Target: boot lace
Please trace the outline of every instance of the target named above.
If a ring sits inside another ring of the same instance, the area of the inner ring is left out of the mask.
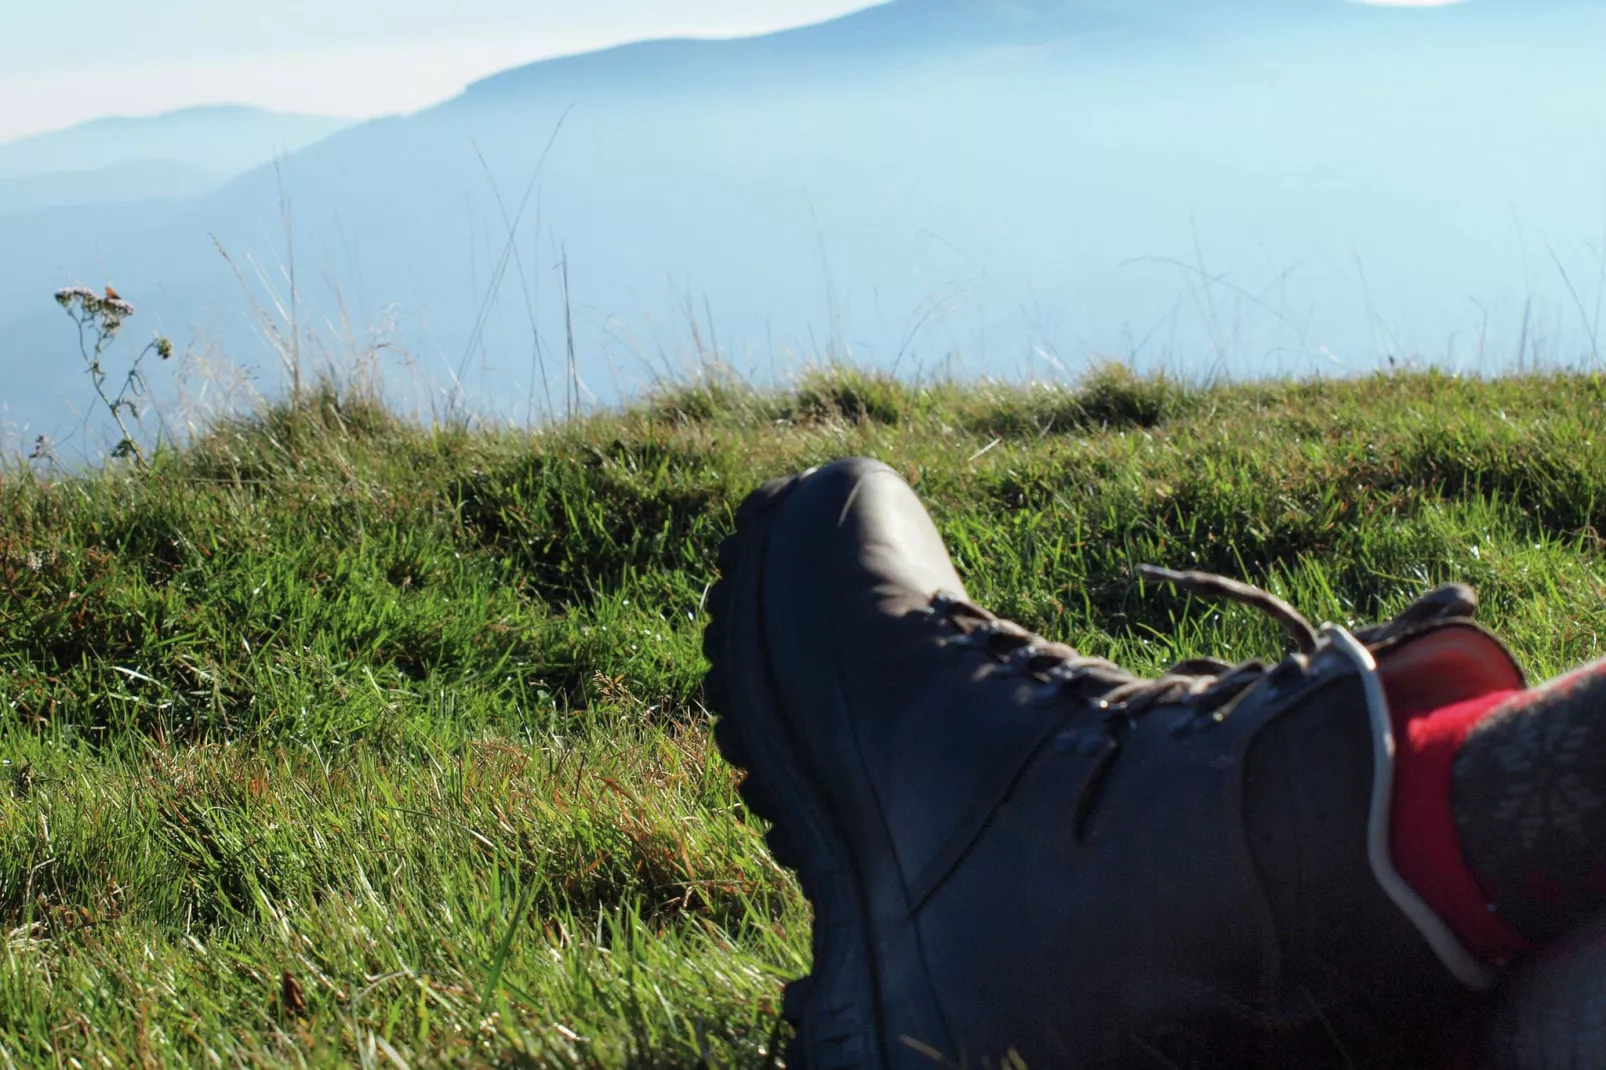
[[[1033,699],[1045,703],[1069,695],[1091,699],[1094,706],[1115,716],[1136,717],[1158,706],[1185,706],[1190,720],[1201,716],[1220,721],[1222,708],[1265,675],[1302,674],[1318,645],[1318,633],[1306,617],[1284,600],[1260,588],[1210,572],[1180,572],[1142,564],[1138,575],[1199,594],[1244,604],[1264,612],[1284,627],[1296,652],[1273,669],[1258,660],[1235,664],[1212,658],[1192,658],[1178,663],[1156,678],[1139,677],[1108,660],[1081,654],[1069,645],[1052,642],[949,592],[940,592],[932,598],[930,609],[958,632],[947,644],[983,650],[1003,671],[1018,674],[1039,684]],[[1477,604],[1470,587],[1451,583],[1422,596],[1391,621],[1359,631],[1356,638],[1371,647],[1411,627],[1449,616],[1470,616]]]

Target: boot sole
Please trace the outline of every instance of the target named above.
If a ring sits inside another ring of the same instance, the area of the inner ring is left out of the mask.
[[[772,481],[748,496],[737,511],[735,532],[722,542],[718,560],[721,577],[709,593],[710,618],[703,641],[709,666],[704,693],[716,720],[714,738],[726,761],[747,773],[738,789],[749,810],[772,824],[765,839],[776,861],[794,871],[814,911],[812,974],[786,985],[782,1014],[796,1032],[786,1051],[786,1065],[794,1070],[880,1070],[887,1063],[880,1049],[878,1001],[865,899],[846,841],[834,824],[816,786],[798,760],[770,678],[760,593],[764,560],[775,515],[786,498],[809,474]],[[733,627],[736,621],[755,622],[757,627]]]

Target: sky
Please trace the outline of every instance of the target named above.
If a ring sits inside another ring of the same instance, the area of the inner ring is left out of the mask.
[[[473,80],[531,61],[646,38],[678,35],[739,36],[813,22],[867,6],[867,0],[510,0],[278,0],[271,4],[241,0],[75,0],[69,11],[35,0],[0,1],[0,142],[108,115],[148,115],[200,104],[243,103],[277,110],[360,118],[416,110],[452,96]]]

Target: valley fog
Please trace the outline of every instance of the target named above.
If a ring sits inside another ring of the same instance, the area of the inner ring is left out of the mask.
[[[289,301],[288,216],[296,283],[295,315],[309,372],[382,338],[379,366],[397,397],[449,398],[481,414],[527,419],[564,405],[569,323],[583,400],[610,404],[717,362],[764,382],[816,361],[845,360],[910,376],[1067,377],[1111,357],[1189,377],[1362,372],[1399,361],[1484,372],[1595,361],[1606,223],[1606,77],[1597,60],[1606,19],[1585,6],[1474,3],[1429,12],[1314,4],[1276,17],[1092,19],[1070,26],[920,34],[920,6],[905,2],[807,30],[747,41],[656,43],[542,65],[490,79],[436,109],[346,129],[196,198],[0,215],[0,389],[13,427],[54,429],[83,389],[70,327],[48,298],[58,285],[111,281],[140,308],[125,330],[133,343],[159,328],[181,345],[211,345],[274,390],[281,364],[216,240],[241,267],[257,302]]]

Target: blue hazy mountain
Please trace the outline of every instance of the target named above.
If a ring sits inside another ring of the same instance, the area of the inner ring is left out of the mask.
[[[50,172],[0,178],[0,216],[50,208],[93,207],[137,204],[142,202],[192,199],[220,186],[231,176],[171,160],[152,159],[134,161],[82,171]]]
[[[821,23],[757,37],[734,40],[657,40],[632,43],[592,53],[543,61],[500,73],[469,87],[465,104],[546,93],[619,95],[646,92],[729,89],[748,83],[772,87],[795,78],[794,87],[806,91],[819,77],[991,48],[1041,46],[1070,39],[1106,36],[1118,39],[1174,38],[1228,22],[1284,20],[1318,12],[1329,13],[1341,0],[1059,0],[892,0],[886,3]]]
[[[0,180],[58,174],[88,175],[124,166],[167,162],[186,172],[226,178],[270,160],[277,154],[294,152],[350,124],[350,120],[327,117],[287,114],[240,106],[212,106],[175,111],[151,117],[108,117],[0,144]]]
[[[59,284],[113,282],[141,308],[126,329],[133,343],[153,330],[208,339],[273,384],[278,363],[216,238],[264,305],[288,294],[287,247],[295,247],[298,323],[320,334],[301,349],[314,371],[325,353],[384,335],[391,383],[435,388],[459,378],[473,408],[521,417],[551,396],[562,399],[567,325],[572,322],[579,377],[604,401],[717,354],[761,378],[807,359],[845,356],[908,373],[1054,374],[1106,355],[1203,374],[1366,370],[1394,357],[1482,369],[1593,358],[1605,274],[1606,72],[1597,57],[1606,17],[1598,4],[1477,0],[1436,10],[1371,7],[1334,0],[896,1],[816,26],[744,40],[650,42],[530,65],[489,78],[432,110],[352,126],[195,199],[119,207],[52,208],[0,220],[0,401],[38,423],[76,386],[69,325],[47,297]]]

